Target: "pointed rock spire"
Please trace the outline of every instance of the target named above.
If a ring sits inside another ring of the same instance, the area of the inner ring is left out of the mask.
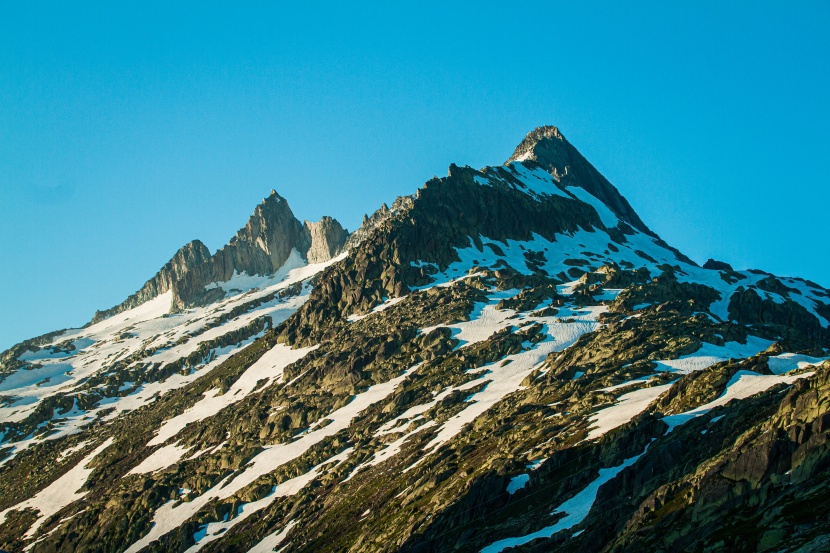
[[[540,126],[527,134],[506,163],[530,161],[536,162],[566,186],[579,186],[600,200],[619,217],[634,227],[651,235],[655,235],[642,221],[627,201],[612,184],[571,145],[556,126]]]
[[[95,312],[93,323],[139,305],[169,290],[173,290],[173,307],[177,309],[214,300],[221,289],[217,288],[206,289],[207,284],[230,281],[234,274],[267,275],[277,272],[286,262],[294,249],[310,263],[324,262],[339,254],[343,249],[349,234],[336,220],[326,217],[315,223],[301,223],[294,215],[286,200],[272,189],[269,195],[258,204],[247,222],[226,245],[212,255],[204,244],[197,240],[189,243],[179,250],[165,266],[137,292],[120,304],[107,310]]]

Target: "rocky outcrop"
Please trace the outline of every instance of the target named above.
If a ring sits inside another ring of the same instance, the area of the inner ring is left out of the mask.
[[[706,269],[722,271],[731,272],[735,272],[731,265],[725,262],[710,258],[701,266]]]
[[[830,330],[822,326],[817,318],[802,306],[787,298],[780,303],[768,298],[763,298],[752,288],[745,289],[741,287],[732,295],[728,308],[730,319],[745,325],[752,325],[757,334],[766,329],[773,335],[781,336],[799,349],[830,346]]]
[[[211,260],[214,275],[206,282],[227,281],[232,277],[234,272],[261,275],[274,273],[285,263],[294,247],[303,253],[303,247],[307,242],[303,226],[294,216],[286,200],[273,190],[270,195],[257,206],[245,227],[239,230],[226,246],[217,251]]]
[[[349,235],[347,230],[342,227],[339,222],[329,216],[325,216],[318,222],[313,222],[305,221],[303,230],[307,238],[309,244],[306,256],[308,263],[319,263],[324,262],[336,256],[342,252],[347,239]]]
[[[448,177],[428,181],[412,199],[396,201],[391,210],[382,210],[377,226],[350,256],[332,269],[330,276],[315,287],[309,300],[282,331],[281,339],[289,343],[316,343],[327,331],[327,327],[353,312],[366,312],[387,297],[397,297],[407,294],[413,286],[429,284],[428,267],[413,267],[412,262],[418,260],[444,269],[458,259],[457,248],[469,247],[471,238],[480,251],[483,247],[480,236],[496,240],[529,240],[535,234],[555,241],[556,233],[575,232],[581,228],[598,228],[601,223],[594,209],[584,203],[559,196],[547,196],[538,201],[521,192],[476,184],[474,179],[479,173],[474,169],[452,165]]]
[[[369,237],[372,232],[394,216],[396,214],[404,211],[410,207],[414,200],[413,196],[400,196],[394,201],[391,208],[385,203],[370,216],[364,215],[361,226],[349,236],[344,249],[352,250]]]
[[[598,491],[596,502],[606,505],[602,512],[593,513],[586,521],[584,534],[560,550],[646,551],[820,551],[826,547],[814,547],[829,530],[824,508],[830,495],[827,480],[830,461],[828,404],[830,365],[825,364],[813,378],[800,380],[783,396],[783,389],[773,389],[719,412],[717,418],[704,417],[655,441],[635,468]]]
[[[349,233],[334,219],[324,216],[321,221],[301,223],[294,215],[286,200],[271,189],[271,194],[258,205],[246,224],[227,244],[212,255],[204,244],[197,240],[187,244],[151,279],[137,292],[120,304],[108,310],[95,312],[93,323],[134,307],[167,291],[173,290],[173,308],[178,309],[218,299],[217,295],[223,293],[220,288],[204,289],[209,283],[229,281],[235,274],[268,275],[277,272],[286,262],[294,249],[310,263],[324,262],[343,251]]]
[[[199,240],[193,240],[184,246],[157,272],[155,276],[146,282],[140,290],[130,296],[119,305],[103,311],[97,311],[93,317],[90,324],[94,324],[123,311],[131,309],[172,289],[175,283],[193,268],[202,264],[210,258],[210,253],[207,247]]]
[[[566,186],[579,186],[603,202],[620,218],[634,227],[648,234],[655,236],[642,221],[628,202],[610,182],[567,141],[556,126],[541,126],[526,135],[507,162],[534,160]]]

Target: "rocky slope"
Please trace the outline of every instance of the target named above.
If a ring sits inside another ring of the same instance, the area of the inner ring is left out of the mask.
[[[572,551],[809,551],[827,548],[830,532],[823,509],[829,496],[830,292],[813,282],[749,271],[711,260],[700,267],[648,230],[624,198],[551,126],[531,131],[508,163],[479,170],[460,166],[367,218],[360,230],[347,237],[335,220],[301,224],[274,193],[226,248],[180,272],[165,291],[161,277],[154,296],[83,329],[55,332],[4,352],[0,390],[0,549],[42,551]]]

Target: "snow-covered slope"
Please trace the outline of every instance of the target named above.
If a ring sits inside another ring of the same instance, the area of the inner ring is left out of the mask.
[[[830,293],[817,284],[708,261],[702,268],[663,241],[637,217],[628,202],[552,127],[532,131],[507,164],[478,170],[451,166],[449,175],[378,211],[348,241],[329,223],[313,229],[317,247],[288,249],[279,265],[253,272],[237,270],[207,282],[197,268],[183,272],[182,283],[84,328],[55,333],[5,352],[0,409],[0,548],[40,551],[588,551],[797,548],[820,544],[830,529],[816,509],[828,496],[830,375]],[[259,222],[249,222],[238,243],[259,232]],[[289,223],[265,225],[285,234],[301,230]],[[344,244],[350,249],[322,263],[306,262],[335,254]],[[200,299],[184,306],[177,296]]]
[[[337,260],[308,265],[295,249],[282,268],[270,276],[235,275],[231,280],[206,286],[223,288],[224,298],[212,304],[171,313],[172,291],[168,291],[136,307],[80,329],[71,329],[57,334],[37,349],[28,349],[16,359],[25,364],[0,382],[3,403],[0,407],[0,421],[4,426],[5,457],[0,463],[8,462],[16,453],[45,440],[57,440],[82,431],[91,425],[116,418],[122,413],[136,409],[175,389],[188,385],[262,336],[266,330],[285,320],[301,306],[310,292],[309,279]],[[43,411],[52,408],[52,416],[42,417]]]

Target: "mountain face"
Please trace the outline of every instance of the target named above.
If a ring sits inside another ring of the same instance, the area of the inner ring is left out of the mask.
[[[323,217],[322,221],[299,223],[284,198],[271,189],[271,194],[257,206],[245,227],[239,230],[229,243],[211,256],[209,250],[199,240],[194,240],[179,250],[167,264],[135,294],[119,305],[105,311],[97,311],[91,322],[96,323],[113,315],[135,307],[168,291],[173,291],[173,307],[183,308],[198,304],[206,304],[221,298],[220,288],[212,285],[229,282],[239,275],[272,275],[287,265],[293,254],[312,264],[322,263],[334,257],[342,251],[349,234],[338,222],[330,217]]]
[[[15,345],[0,357],[0,549],[37,551],[476,552],[525,551],[815,551],[830,550],[830,365],[830,290],[802,279],[734,269],[722,260],[696,264],[650,231],[619,192],[552,126],[530,132],[507,163],[478,170],[452,165],[448,174],[366,217],[361,228],[349,235],[334,219],[299,223],[283,198],[272,192],[232,240],[212,256],[199,241],[187,245],[134,295],[80,329],[58,331]]]
[[[647,234],[654,235],[640,219],[628,202],[609,181],[604,177],[570,144],[555,126],[540,127],[529,133],[516,149],[507,162],[524,161],[535,161],[556,179],[568,186],[579,186],[599,200],[622,220]]]

